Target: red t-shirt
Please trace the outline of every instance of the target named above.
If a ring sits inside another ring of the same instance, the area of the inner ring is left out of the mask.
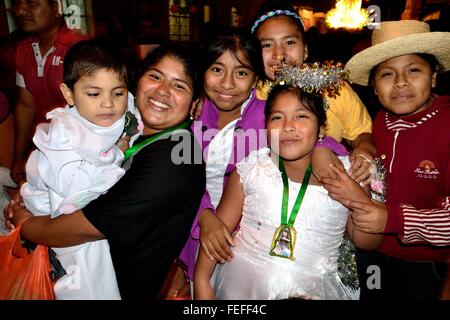
[[[440,201],[445,197],[450,195],[450,96],[445,96],[437,97],[431,106],[422,112],[401,118],[394,116],[383,111],[379,112],[374,122],[373,132],[378,154],[387,156],[384,162],[387,170],[386,181],[387,185],[386,204],[388,208],[388,219],[383,240],[378,250],[386,255],[412,261],[446,261],[450,256],[450,246],[434,246],[423,244],[404,244],[400,239],[403,233],[403,215],[400,204],[409,204],[418,209],[437,208]]]
[[[17,81],[19,86],[24,85],[34,98],[36,105],[36,123],[44,121],[46,113],[56,107],[60,107],[65,105],[65,101],[59,88],[63,78],[63,60],[67,51],[72,45],[81,40],[87,39],[87,36],[81,34],[76,31],[70,30],[64,25],[60,30],[50,53],[45,60],[41,60],[42,66],[38,66],[35,55],[37,54],[33,48],[33,42],[35,47],[38,42],[37,37],[31,37],[26,39],[19,44],[16,51],[16,67],[17,73],[23,77],[23,81],[22,85]]]

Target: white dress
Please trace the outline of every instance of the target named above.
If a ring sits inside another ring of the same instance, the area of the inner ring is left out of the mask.
[[[115,145],[124,130],[125,115],[109,127],[100,127],[84,119],[75,108],[66,107],[53,109],[46,115],[52,122],[38,125],[33,140],[38,148],[30,155],[26,166],[27,182],[20,189],[26,208],[35,215],[50,215],[54,218],[62,214],[69,214],[83,207],[113,186],[126,172],[120,167],[125,156]],[[57,281],[54,288],[57,300],[80,299],[86,300],[109,299],[121,299],[107,239],[103,239],[75,246],[62,248],[52,248],[56,253],[67,274]],[[128,97],[128,109],[140,118],[133,104],[133,97],[130,93]]]
[[[315,299],[351,299],[351,292],[342,283],[337,273],[338,250],[344,233],[349,211],[342,205],[328,197],[326,190],[322,186],[309,185],[297,216],[294,226],[297,231],[297,239],[294,251],[295,261],[269,255],[275,229],[280,226],[282,194],[283,184],[280,171],[270,158],[268,147],[252,152],[248,157],[236,165],[245,194],[244,208],[239,230],[236,236],[236,245],[233,249],[234,258],[229,262],[217,265],[210,281],[218,299],[259,299],[263,300],[296,298]],[[290,213],[301,184],[289,181],[289,196],[288,215]],[[348,169],[349,166],[348,157],[340,158]]]

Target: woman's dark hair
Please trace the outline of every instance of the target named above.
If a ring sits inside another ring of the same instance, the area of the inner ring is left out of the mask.
[[[298,14],[298,12],[290,5],[286,1],[278,0],[267,0],[261,4],[257,12],[256,16],[253,20],[252,27],[256,21],[269,12],[273,12],[277,10],[286,10]],[[277,16],[283,16],[289,18],[293,23],[297,25],[300,32],[302,36],[305,31],[303,26],[301,22],[293,16],[287,15],[274,15]],[[256,34],[258,28],[263,22],[256,27],[254,34]]]
[[[197,99],[200,93],[200,89],[199,74],[196,61],[195,60],[190,49],[179,44],[172,42],[168,42],[161,45],[149,53],[140,63],[138,67],[137,77],[138,81],[149,69],[151,67],[157,64],[164,58],[168,56],[175,58],[181,62],[187,75],[190,79],[192,83],[193,93],[193,100]]]
[[[224,52],[229,51],[239,63],[253,71],[257,76],[262,77],[264,74],[264,68],[261,54],[261,50],[259,42],[255,40],[247,30],[232,28],[223,30],[209,42],[204,59],[205,63],[203,65],[203,74]],[[240,50],[248,62],[241,61],[237,55]]]
[[[274,104],[275,99],[281,94],[286,92],[290,92],[295,94],[299,101],[301,101],[304,106],[314,114],[317,116],[319,127],[325,125],[326,119],[326,114],[324,106],[324,98],[319,95],[306,92],[301,89],[297,87],[288,86],[284,85],[275,85],[270,92],[266,102],[265,108],[265,112],[266,122],[268,121]]]
[[[106,69],[116,72],[124,81],[127,85],[127,73],[126,68],[119,55],[115,53],[115,51],[94,39],[89,40],[83,40],[73,45],[67,52],[64,59],[64,64],[63,81],[69,89],[73,90],[75,83],[85,76],[91,76],[96,72],[102,69]]]
[[[418,56],[424,60],[428,63],[431,69],[432,73],[436,72],[440,72],[444,69],[438,60],[434,55],[423,53],[413,53]],[[369,75],[369,86],[373,87],[373,82],[375,77],[375,73],[379,65],[378,65],[374,67],[373,67]]]

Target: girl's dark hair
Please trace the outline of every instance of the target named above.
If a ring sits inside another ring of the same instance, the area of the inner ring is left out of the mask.
[[[418,56],[424,60],[428,63],[431,69],[432,73],[436,72],[440,72],[444,69],[438,60],[434,55],[423,53],[413,53]],[[378,65],[374,67],[373,67],[369,75],[369,86],[373,86],[373,83],[375,75],[376,70],[378,66]]]
[[[193,93],[193,100],[197,99],[200,93],[200,89],[199,74],[196,61],[195,60],[190,49],[179,44],[172,42],[169,42],[162,44],[148,54],[140,63],[138,67],[137,77],[138,81],[149,69],[151,67],[157,64],[164,58],[168,56],[179,60],[184,67],[185,72],[190,79],[192,83]]]
[[[287,92],[291,92],[295,94],[299,101],[301,101],[304,106],[314,114],[317,116],[319,127],[325,125],[326,119],[326,114],[324,106],[324,98],[320,95],[308,93],[297,87],[288,86],[284,85],[275,85],[270,92],[266,102],[265,108],[265,112],[266,122],[268,121],[274,104],[275,99],[281,94]]]
[[[63,81],[69,89],[73,90],[75,83],[80,80],[84,76],[91,76],[96,72],[102,69],[110,70],[118,73],[119,77],[123,79],[126,84],[128,84],[127,73],[126,68],[119,55],[112,49],[94,39],[80,41],[73,45],[67,52],[64,59],[64,64]]]
[[[271,11],[282,10],[287,10],[294,13],[298,14],[298,12],[290,5],[286,1],[278,0],[267,0],[261,4],[259,8],[256,16],[253,20],[252,25],[259,19],[264,15]],[[297,25],[300,32],[302,36],[305,31],[301,22],[297,19],[291,16],[287,15],[277,15],[282,16],[289,18],[293,23]],[[256,28],[254,34],[256,34],[257,30],[262,23],[260,23]]]
[[[203,65],[203,74],[224,52],[228,51],[244,66],[255,72],[256,76],[262,77],[264,74],[264,69],[259,41],[256,41],[251,35],[248,30],[232,28],[221,30],[219,34],[212,39],[207,46],[206,54],[204,58],[205,63]],[[240,50],[248,62],[241,61],[237,55]]]

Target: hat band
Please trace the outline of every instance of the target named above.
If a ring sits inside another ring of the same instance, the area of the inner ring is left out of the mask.
[[[276,10],[274,11],[270,11],[263,15],[258,19],[255,21],[251,29],[251,33],[253,34],[260,24],[269,18],[276,16],[285,15],[290,16],[300,21],[301,24],[304,30],[304,24],[301,17],[297,14],[296,13],[289,10]]]

